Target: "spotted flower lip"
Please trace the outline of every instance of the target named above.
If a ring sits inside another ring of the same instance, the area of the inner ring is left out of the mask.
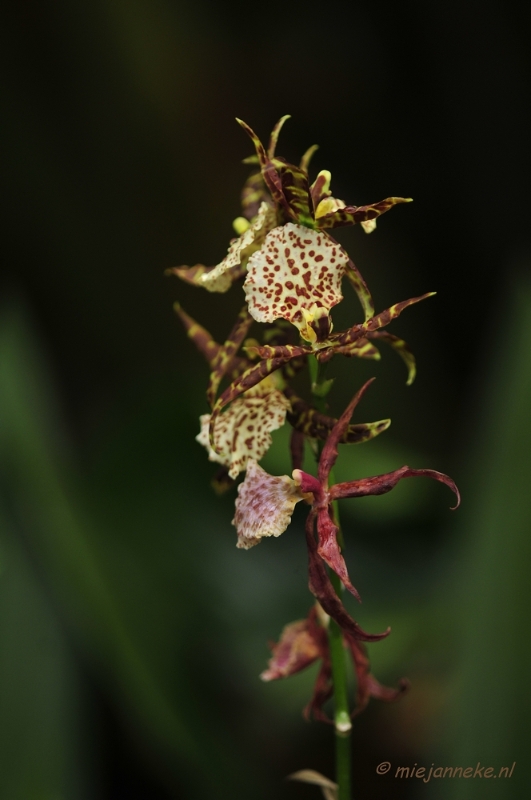
[[[271,387],[271,383],[267,380],[255,387],[236,400],[223,414],[219,415],[211,426],[211,414],[201,415],[201,430],[196,438],[199,443],[208,449],[210,460],[229,467],[228,473],[231,478],[236,478],[240,472],[246,469],[249,459],[261,460],[272,443],[271,432],[281,427],[285,423],[286,414],[290,407],[289,400],[279,391]],[[211,444],[211,428],[213,444]]]
[[[306,619],[297,621],[285,626],[277,643],[271,645],[272,654],[267,669],[259,676],[265,681],[279,680],[298,673],[319,660],[321,664],[316,680],[311,700],[305,708],[303,713],[306,718],[332,723],[324,711],[324,704],[332,696],[333,688],[330,649],[326,628],[319,622],[319,607],[316,603],[311,609]],[[389,688],[380,684],[372,674],[366,649],[362,642],[344,632],[343,641],[350,653],[357,681],[356,704],[351,716],[357,716],[365,709],[371,697],[389,702],[397,700],[409,688],[409,682],[405,679],[401,679],[396,689]]]
[[[283,226],[275,228],[268,233],[262,247],[250,257],[244,289],[250,313],[257,322],[270,322],[282,318],[296,325],[304,338],[315,342],[318,336],[311,326],[314,319],[328,318],[328,311],[343,299],[341,283],[350,258],[341,247],[323,232],[312,230],[301,225],[288,223]],[[332,328],[328,321],[325,327],[328,334]]]
[[[304,498],[295,482],[287,476],[271,476],[260,467],[254,459],[248,459],[246,478],[239,486],[235,509],[235,515],[232,523],[236,528],[238,536],[237,548],[248,549],[259,543],[263,537],[279,537],[289,525],[295,505]]]

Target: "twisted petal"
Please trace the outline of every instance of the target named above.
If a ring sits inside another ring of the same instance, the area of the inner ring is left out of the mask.
[[[330,196],[331,192],[330,193],[331,173],[327,170],[321,170],[310,188],[310,192],[315,211],[315,215],[317,218],[317,210],[321,201]],[[340,203],[342,201],[335,201]]]
[[[338,244],[333,242],[325,234],[291,223],[275,228],[266,236],[263,247],[249,258],[247,275],[244,288],[251,315],[259,322],[272,322],[276,319],[283,318],[296,325],[301,332],[306,331],[311,321],[308,317],[316,316],[319,309],[329,310],[342,300],[341,281],[348,263],[348,256]]]
[[[306,720],[314,719],[318,721],[334,724],[323,710],[323,706],[332,696],[333,692],[332,669],[331,660],[328,651],[323,660],[315,682],[311,700],[304,709],[303,714]]]
[[[237,548],[247,549],[259,543],[260,539],[266,536],[278,536],[284,532],[288,526],[295,506],[302,499],[302,494],[293,480],[286,476],[271,476],[260,467],[254,459],[249,459],[245,480],[238,488],[238,497],[236,501],[236,512],[232,523],[236,528],[238,536]]]
[[[272,441],[270,432],[279,428],[284,424],[289,403],[282,393],[267,386],[267,391],[245,394],[234,402],[226,412],[216,417],[213,426],[213,448],[210,442],[211,415],[201,415],[201,432],[196,438],[199,443],[208,449],[210,460],[229,466],[229,476],[234,479],[241,471],[245,470],[249,459],[260,460],[270,447]]]
[[[267,234],[276,224],[276,216],[274,211],[266,202],[262,202],[256,219],[250,226],[239,238],[232,240],[226,257],[213,269],[203,274],[200,279],[201,285],[212,292],[226,292],[233,282],[244,274],[245,261],[250,255],[261,247]]]
[[[323,560],[339,577],[343,584],[354,596],[361,603],[361,599],[357,590],[350,581],[346,564],[340,550],[337,538],[339,530],[337,526],[332,519],[329,507],[318,509],[317,514],[318,548],[317,553]]]
[[[310,590],[318,600],[324,610],[340,627],[344,632],[348,633],[357,640],[368,641],[376,641],[386,637],[390,632],[390,628],[379,634],[372,634],[365,632],[353,618],[349,615],[335,591],[327,574],[323,560],[319,557],[313,531],[315,512],[311,511],[307,518],[306,529],[306,536],[309,558],[309,586]]]
[[[381,685],[374,677],[370,671],[370,665],[365,646],[359,641],[347,634],[345,638],[350,649],[355,669],[357,682],[357,688],[356,707],[352,716],[356,716],[365,709],[371,697],[386,701],[391,702],[396,700],[405,693],[409,687],[409,681],[406,679],[400,679],[398,688],[394,689]]]
[[[404,466],[394,471],[376,476],[356,480],[337,484],[330,488],[330,496],[331,500],[353,497],[384,494],[392,490],[401,479],[412,477],[428,477],[443,483],[453,491],[457,499],[457,503],[451,510],[455,510],[460,504],[460,493],[454,481],[447,475],[434,470],[425,469],[417,470]]]
[[[303,171],[308,172],[310,162],[314,154],[320,146],[314,144],[307,149],[303,155],[300,162],[299,166]]]
[[[367,285],[363,277],[351,259],[349,259],[346,271],[346,275],[354,289],[356,293],[364,311],[366,321],[374,315],[375,309],[373,300]]]
[[[267,681],[280,679],[300,672],[319,658],[324,656],[328,650],[326,630],[317,624],[315,607],[313,607],[308,618],[290,624],[284,627],[279,642],[272,646],[272,655],[267,668],[260,676],[262,680]]]
[[[282,128],[284,124],[287,120],[291,118],[291,115],[283,115],[275,125],[271,133],[267,153],[270,160],[274,157],[279,135]]]
[[[416,377],[416,362],[415,357],[408,345],[404,340],[396,336],[385,331],[374,331],[368,333],[367,337],[374,340],[384,341],[394,349],[402,359],[407,367],[408,373],[407,385],[411,385]]]
[[[320,228],[334,228],[373,220],[384,213],[397,204],[411,202],[411,198],[394,197],[390,197],[376,203],[357,207],[353,206],[338,207],[321,215],[317,218],[317,211],[316,214],[317,222]]]

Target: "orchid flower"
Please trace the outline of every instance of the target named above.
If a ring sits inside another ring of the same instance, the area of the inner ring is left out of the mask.
[[[266,151],[259,138],[245,122],[237,120],[253,142],[264,182],[267,186],[276,205],[280,225],[267,234],[264,244],[249,262],[245,288],[251,314],[259,321],[265,321],[263,314],[280,316],[294,322],[305,339],[307,333],[312,337],[310,323],[314,320],[328,319],[328,329],[331,330],[328,311],[342,299],[340,286],[343,275],[347,275],[357,293],[367,318],[375,312],[366,283],[348,255],[325,230],[360,223],[367,234],[376,227],[376,218],[397,204],[411,202],[411,198],[390,197],[376,203],[363,206],[347,206],[342,200],[332,197],[330,189],[331,173],[322,169],[310,187],[308,176],[308,165],[316,145],[306,152],[298,167],[271,153],[271,146]],[[272,294],[276,302],[274,312],[268,303],[265,311],[263,302],[266,294]],[[275,127],[276,139],[282,126],[289,116],[283,116]],[[268,275],[264,275],[266,264],[270,267]],[[288,290],[278,293],[279,285]],[[292,283],[291,287],[285,287],[285,281]]]
[[[435,470],[423,469],[419,470],[404,466],[392,472],[329,486],[329,477],[338,455],[338,446],[345,435],[354,409],[373,380],[369,380],[357,393],[332,429],[321,452],[317,478],[299,469],[295,469],[291,479],[287,476],[273,477],[264,472],[248,471],[245,480],[239,487],[234,523],[238,536],[238,546],[243,546],[240,542],[247,542],[249,547],[259,542],[263,536],[280,535],[288,526],[294,504],[303,499],[312,506],[306,522],[306,536],[309,558],[309,587],[327,614],[333,618],[346,634],[365,641],[377,640],[388,635],[389,629],[380,634],[368,634],[350,617],[332,586],[325,564],[336,573],[345,587],[360,601],[360,596],[350,579],[337,537],[338,527],[334,517],[333,502],[339,499],[383,494],[390,491],[403,479],[411,477],[428,477],[445,484],[456,494],[458,507],[460,500],[459,491],[451,478]],[[269,491],[269,480],[277,482],[283,488],[281,493]],[[284,513],[284,504],[289,501],[291,510],[289,514]],[[274,534],[270,532],[272,517],[275,517]]]
[[[333,692],[332,671],[329,641],[327,633],[328,617],[317,602],[312,607],[306,619],[290,623],[283,629],[279,641],[271,646],[272,654],[267,669],[259,676],[266,682],[285,678],[298,673],[320,660],[321,664],[316,680],[312,696],[303,713],[308,720],[312,717],[317,720],[332,723],[322,708]],[[355,717],[365,709],[371,697],[390,702],[398,699],[409,688],[409,682],[405,679],[401,679],[396,690],[381,685],[372,675],[366,648],[362,642],[347,633],[343,633],[343,644],[350,652],[357,682],[356,705],[350,716]]]
[[[404,309],[435,294],[427,293],[418,297],[403,301],[340,333],[330,334],[325,318],[311,321],[308,326],[315,332],[316,340],[313,344],[285,345],[246,345],[245,350],[249,358],[259,358],[258,363],[251,363],[246,370],[236,377],[213,405],[211,421],[211,446],[214,447],[213,427],[217,416],[225,406],[232,402],[240,395],[280,368],[284,369],[292,360],[314,355],[321,362],[326,362],[336,354],[349,356],[358,355],[371,358],[375,358],[375,349],[371,341],[379,339],[393,347],[404,360],[408,368],[408,384],[412,383],[415,376],[415,360],[406,343],[400,338],[379,330],[401,314]]]
[[[289,387],[282,378],[280,371],[271,374],[239,396],[226,411],[215,417],[213,445],[209,438],[212,414],[205,414],[200,416],[201,430],[196,440],[207,449],[211,461],[217,462],[226,467],[228,476],[233,479],[246,468],[249,458],[259,462],[271,445],[270,433],[283,425],[287,417],[293,428],[313,438],[325,440],[337,420],[312,408]],[[214,405],[216,393],[221,381],[226,374],[235,379],[253,364],[248,359],[236,354],[248,330],[251,319],[244,306],[224,345],[217,344],[207,330],[186,314],[179,304],[175,304],[175,308],[189,336],[209,363],[211,372],[207,395],[210,405]],[[390,423],[389,419],[374,422],[349,425],[344,434],[343,441],[351,443],[360,443],[373,438],[386,430]],[[230,488],[230,482],[218,482],[216,486]]]
[[[263,245],[267,233],[277,225],[277,214],[274,204],[260,171],[249,176],[244,185],[241,198],[243,216],[235,218],[233,226],[238,236],[230,241],[227,256],[217,265],[209,268],[199,263],[193,267],[184,266],[167,269],[167,274],[173,274],[185,281],[194,285],[201,286],[212,292],[224,293],[231,287],[232,283],[245,275],[247,263],[251,255]],[[273,159],[279,133],[286,116],[275,127],[271,133],[268,150],[268,157]],[[254,159],[245,159],[245,163],[254,163]]]

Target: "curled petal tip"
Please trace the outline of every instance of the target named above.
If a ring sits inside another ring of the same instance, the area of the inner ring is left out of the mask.
[[[460,493],[458,489],[454,483],[454,492],[456,495],[457,501],[455,505],[450,507],[450,510],[457,510],[459,507],[461,503],[461,498]]]

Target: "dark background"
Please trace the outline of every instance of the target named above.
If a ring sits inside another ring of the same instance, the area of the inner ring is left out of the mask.
[[[163,276],[170,265],[219,262],[226,250],[252,146],[233,118],[244,118],[264,140],[280,115],[291,113],[277,152],[295,162],[310,144],[320,144],[312,168],[332,170],[334,194],[357,205],[392,195],[413,196],[415,203],[392,210],[369,238],[357,228],[339,234],[371,288],[378,309],[433,289],[437,296],[408,311],[391,329],[411,343],[420,371],[414,387],[405,387],[403,366],[388,352],[379,364],[333,363],[338,381],[331,402],[336,414],[365,378],[378,375],[357,419],[394,418],[386,436],[342,456],[345,479],[395,468],[403,463],[449,472],[463,490],[463,507],[452,516],[444,489],[419,483],[345,507],[347,561],[365,602],[357,615],[366,628],[393,625],[392,637],[370,649],[376,673],[391,685],[406,673],[414,688],[396,707],[374,703],[354,724],[354,784],[357,798],[524,797],[524,766],[529,740],[528,644],[530,483],[531,313],[529,208],[529,19],[517,2],[277,4],[121,0],[8,4],[2,15],[2,209],[4,257],[0,314],[0,713],[0,794],[10,800],[318,797],[318,789],[284,782],[285,775],[307,766],[333,776],[332,732],[301,720],[300,710],[309,697],[315,671],[269,686],[256,679],[283,624],[305,615],[310,604],[300,515],[285,536],[248,552],[235,551],[231,497],[216,498],[208,484],[214,469],[195,440],[208,370],[185,337],[171,308],[175,299],[222,340],[242,302],[238,287],[220,297]],[[403,781],[392,777],[395,765],[477,765],[518,765],[510,781]],[[276,473],[288,470],[281,431],[263,465]],[[335,316],[337,328],[359,320],[359,307],[350,294]],[[374,773],[382,760],[394,764],[387,777]]]

